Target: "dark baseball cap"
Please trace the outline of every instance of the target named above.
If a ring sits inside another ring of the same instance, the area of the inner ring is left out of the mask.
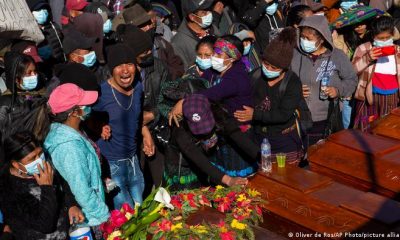
[[[183,13],[185,16],[196,11],[201,10],[206,10],[210,8],[214,2],[214,0],[186,0],[181,2],[182,5],[182,9]]]

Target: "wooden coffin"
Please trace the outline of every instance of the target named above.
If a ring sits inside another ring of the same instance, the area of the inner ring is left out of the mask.
[[[314,172],[291,166],[279,168],[273,163],[273,170],[271,174],[259,173],[250,179],[248,187],[257,189],[268,203],[263,205],[264,223],[260,226],[292,239],[339,239],[352,237],[352,234],[366,232],[387,234],[381,237],[387,237],[391,232],[398,233],[400,229],[400,204],[388,198],[372,193],[361,191],[334,181],[330,178]]]
[[[399,199],[400,187],[400,140],[379,135],[375,135],[355,130],[344,130],[328,137],[324,142],[311,146],[308,153],[308,157],[311,170],[330,177],[339,182],[356,188],[361,190],[374,192],[392,198]]]
[[[399,140],[400,140],[400,108],[395,108],[391,113],[380,120],[373,124],[374,125],[372,128],[372,133],[383,136],[393,138]]]

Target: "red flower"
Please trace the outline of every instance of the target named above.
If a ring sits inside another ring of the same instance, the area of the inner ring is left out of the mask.
[[[171,199],[171,204],[175,207],[179,209],[183,208],[182,207],[182,203],[179,197],[177,196],[172,196]]]
[[[194,201],[195,194],[192,193],[188,193],[187,195],[187,199],[190,201]]]
[[[117,236],[116,238],[115,236],[113,240],[123,240],[121,238]]]
[[[134,208],[133,210],[132,207],[127,203],[123,203],[122,206],[121,210],[123,213],[127,213],[134,214],[135,212]]]
[[[236,193],[232,191],[233,192],[228,193],[226,196],[230,198],[234,198],[232,199],[236,198]]]
[[[100,230],[104,233],[108,235],[112,233],[114,231],[114,227],[108,222],[106,222],[100,225]]]
[[[128,220],[123,213],[118,210],[115,210],[111,211],[111,218],[110,216],[111,221],[111,225],[116,228],[118,228],[122,226],[122,225],[128,221]]]
[[[165,231],[163,232],[169,231],[171,230],[172,222],[166,219],[163,219],[159,225],[160,229],[160,230]]]
[[[262,210],[259,206],[255,206],[256,213],[259,215],[262,215]]]
[[[225,226],[225,222],[223,220],[219,220],[221,221],[216,225],[220,228],[221,228]]]
[[[232,232],[226,232],[224,233],[220,233],[220,236],[221,240],[235,240],[234,235],[234,233]]]
[[[196,205],[194,200],[189,200],[189,204],[192,208],[196,208],[198,206]]]
[[[228,197],[224,197],[223,199],[222,197],[222,201],[218,204],[217,210],[221,212],[225,212],[229,210],[231,208],[231,204],[232,200],[231,201]]]
[[[200,198],[199,203],[202,205],[211,206],[211,204],[209,200],[203,195],[201,195]]]

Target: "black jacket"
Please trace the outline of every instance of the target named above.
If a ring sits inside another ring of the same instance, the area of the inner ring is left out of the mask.
[[[268,5],[264,0],[262,0],[253,5],[250,4],[248,9],[242,17],[242,21],[246,24],[253,30],[255,31],[256,41],[257,46],[263,53],[263,51],[269,42],[269,36],[272,29],[280,28],[284,27],[283,17],[279,10],[273,15],[275,16],[270,16],[266,14],[265,10]]]
[[[253,125],[256,134],[264,136],[273,136],[280,135],[283,130],[288,128],[295,124],[295,111],[299,106],[302,95],[302,85],[299,78],[296,74],[287,72],[285,77],[289,77],[286,89],[281,97],[279,92],[280,86],[283,80],[271,87],[268,85],[267,80],[262,73],[261,67],[253,72],[251,77],[255,107],[253,115]],[[261,107],[266,98],[268,98],[270,102],[270,109],[264,109]]]
[[[164,62],[168,68],[170,75],[171,75],[171,79],[175,79],[182,76],[184,73],[184,67],[182,59],[176,54],[172,45],[160,36],[156,36],[154,40],[154,56],[158,58]]]
[[[24,179],[11,175],[9,172],[2,175],[2,186],[1,188],[3,196],[1,199],[1,209],[4,214],[5,223],[10,226],[13,235],[16,240],[27,240],[46,239],[63,240],[67,238],[68,224],[68,209],[73,206],[78,206],[67,184],[57,175],[55,175],[53,186],[39,186],[34,179]]]
[[[154,58],[154,65],[141,70],[144,71],[144,79],[142,76],[142,81],[144,89],[144,97],[143,110],[153,112],[155,119],[150,127],[152,130],[152,125],[157,123],[159,118],[158,101],[160,93],[161,88],[161,84],[166,81],[170,81],[170,77],[167,66],[158,58]]]
[[[41,43],[40,47],[47,45],[51,48],[51,52],[52,52],[51,56],[55,61],[56,62],[64,62],[67,60],[62,47],[63,35],[61,30],[57,25],[50,21],[49,24],[45,25],[43,29],[42,30],[43,34],[45,37],[45,41]]]

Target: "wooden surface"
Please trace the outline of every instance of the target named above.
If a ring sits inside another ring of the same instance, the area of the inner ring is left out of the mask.
[[[365,191],[372,191],[388,197],[396,197],[397,200],[400,189],[400,140],[361,132],[357,130],[345,130],[332,135],[322,143],[311,146],[309,150],[308,155],[311,170],[332,178],[336,181],[359,189]]]
[[[398,231],[399,227],[399,222],[396,217],[382,218],[387,212],[391,212],[395,214],[400,210],[400,205],[396,202],[384,197],[371,193],[364,192],[347,186],[337,182],[328,177],[289,165],[282,169],[273,164],[273,171],[269,174],[265,174],[260,172],[250,179],[248,187],[257,189],[268,203],[263,206],[264,212],[264,217],[266,224],[260,225],[284,236],[298,232],[299,236],[294,235],[291,239],[313,239],[312,235],[301,236],[300,233],[308,234],[319,233],[326,233],[316,238],[343,238],[345,233],[352,232],[372,231],[383,232]],[[268,221],[275,218],[280,220]],[[273,224],[274,221],[281,223],[277,224]]]
[[[371,129],[374,134],[392,138],[399,140],[400,140],[400,108],[395,108],[389,115],[378,121],[374,124],[375,126]]]

